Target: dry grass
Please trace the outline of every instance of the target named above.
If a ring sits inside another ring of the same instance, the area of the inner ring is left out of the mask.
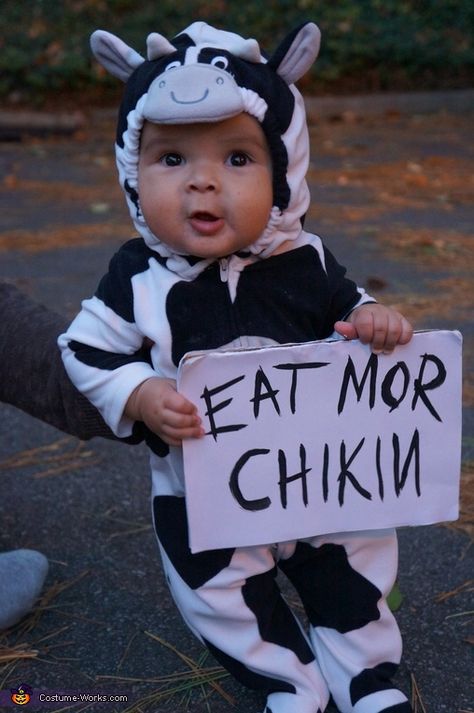
[[[431,156],[421,160],[401,160],[384,163],[378,162],[362,167],[353,166],[349,161],[354,157],[348,154],[339,157],[350,159],[335,169],[322,169],[317,166],[309,172],[309,178],[318,184],[351,188],[351,187],[369,189],[372,193],[373,200],[386,206],[410,207],[414,208],[425,207],[427,203],[435,202],[444,209],[449,210],[455,205],[472,203],[474,196],[474,178],[470,161],[466,159],[438,156]]]
[[[64,642],[56,643],[55,638],[67,631],[70,627],[64,626],[40,636],[37,632],[40,621],[45,612],[56,608],[55,602],[63,592],[73,587],[89,573],[85,571],[76,577],[62,582],[56,582],[45,590],[32,611],[16,625],[0,633],[0,690],[6,687],[18,665],[26,660],[37,659],[48,661],[54,650],[74,644],[72,642]]]
[[[405,225],[395,224],[383,228],[375,234],[377,239],[382,244],[387,255],[416,264],[421,268],[431,269],[438,268],[445,270],[459,269],[461,272],[472,271],[474,267],[474,252],[472,248],[473,235],[461,232],[454,229],[414,228]]]
[[[128,537],[132,535],[139,534],[153,530],[153,527],[149,520],[145,521],[137,520],[129,520],[116,515],[117,510],[116,506],[112,506],[99,517],[104,520],[110,523],[119,525],[120,529],[108,535],[108,541],[122,537]]]
[[[7,664],[21,660],[36,658],[38,655],[38,650],[31,648],[26,642],[14,645],[5,644],[0,641],[0,671]]]
[[[133,678],[119,675],[98,676],[93,683],[97,684],[113,682],[115,687],[121,684],[141,684],[150,691],[139,695],[138,699],[120,713],[143,713],[154,710],[156,705],[172,700],[176,701],[176,710],[188,711],[192,695],[197,691],[210,712],[209,699],[211,694],[218,695],[232,707],[236,705],[235,699],[222,688],[220,681],[230,675],[220,666],[207,664],[208,651],[204,651],[196,661],[154,633],[144,632],[146,636],[176,655],[186,668],[167,675],[147,679]],[[64,641],[62,636],[70,627],[66,625],[42,634],[38,633],[40,629],[39,625],[45,612],[53,610],[62,617],[82,618],[74,613],[70,615],[61,609],[58,600],[63,593],[78,584],[90,572],[84,571],[77,577],[61,582],[56,582],[44,592],[32,612],[13,627],[0,634],[0,689],[7,688],[21,673],[16,671],[20,664],[28,660],[40,660],[45,664],[56,664],[54,653],[56,649],[74,645],[74,641]],[[69,711],[79,712],[91,708],[89,704],[82,707],[75,705],[63,707],[58,713]],[[118,667],[120,669],[128,655],[135,634],[128,643]],[[60,643],[56,642],[61,637]]]
[[[460,501],[460,512],[458,521],[446,523],[446,527],[460,531],[468,535],[471,541],[474,541],[474,463],[470,462],[463,465],[461,476]]]
[[[433,280],[430,284],[431,294],[427,295],[414,292],[409,292],[402,295],[385,292],[380,298],[383,303],[392,306],[402,312],[412,323],[416,329],[423,329],[427,319],[431,319],[434,315],[442,321],[451,320],[455,322],[457,327],[462,331],[463,322],[469,315],[472,308],[468,291],[469,280],[462,278],[457,279],[453,277],[440,280]],[[467,341],[464,346],[470,349],[470,345]],[[445,287],[453,287],[450,291],[445,290]],[[375,294],[374,289],[370,293]],[[457,283],[452,286],[452,282]]]
[[[12,250],[34,253],[49,250],[96,244],[100,242],[115,242],[128,239],[132,233],[128,224],[109,221],[105,223],[89,223],[81,225],[73,225],[54,227],[33,231],[19,229],[6,232],[0,234],[0,252]]]
[[[311,204],[308,213],[308,217],[312,219],[317,220],[319,224],[330,225],[338,225],[345,224],[346,226],[353,224],[357,226],[357,231],[360,231],[362,225],[375,221],[381,217],[386,209],[383,205],[369,202],[366,204],[358,206],[346,205],[338,205],[327,203],[326,204],[316,202]]]
[[[470,579],[460,585],[452,590],[440,594],[435,597],[435,603],[443,603],[456,596],[461,593],[470,592],[474,591],[474,579]]]
[[[77,576],[68,580],[53,583],[49,588],[45,590],[32,612],[14,627],[6,633],[7,637],[13,635],[18,638],[30,633],[35,629],[44,613],[54,607],[54,603],[60,596],[64,592],[72,588],[90,573],[86,570]],[[54,634],[43,637],[42,641]]]
[[[93,451],[88,449],[85,443],[77,440],[75,437],[63,437],[52,443],[19,452],[0,462],[0,470],[10,470],[18,468],[31,467],[36,468],[33,477],[38,478],[43,478],[70,472],[99,463],[100,459]]]
[[[216,693],[232,707],[236,705],[235,699],[226,692],[219,683],[220,679],[227,678],[230,674],[219,665],[205,666],[209,652],[204,651],[197,661],[180,651],[174,646],[160,637],[145,630],[145,635],[176,655],[187,666],[184,670],[151,679],[141,679],[119,676],[101,676],[97,678],[98,682],[102,681],[113,682],[118,685],[123,684],[147,684],[153,686],[153,690],[142,696],[129,707],[122,711],[122,713],[143,713],[147,711],[153,711],[156,705],[176,698],[176,709],[182,711],[188,711],[191,700],[191,696],[196,689],[200,691],[201,697],[210,712],[209,697],[210,693]],[[131,643],[130,641],[119,665],[121,666],[124,658],[128,652]]]
[[[66,181],[47,181],[19,178],[13,173],[6,175],[0,185],[0,191],[19,192],[24,192],[31,195],[36,202],[59,202],[76,203],[81,206],[93,204],[103,195],[107,195],[110,202],[110,187],[114,190],[113,197],[119,196],[119,190],[111,167],[99,183],[85,184],[74,183]],[[108,184],[104,191],[104,183]]]
[[[413,709],[413,713],[428,713],[423,703],[422,697],[415,678],[413,672],[410,677],[411,681],[411,705]]]

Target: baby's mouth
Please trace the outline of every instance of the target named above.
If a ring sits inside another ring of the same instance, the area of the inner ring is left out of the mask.
[[[213,235],[218,232],[225,222],[222,218],[206,211],[196,211],[190,215],[190,222],[195,231],[203,235]]]
[[[204,211],[197,211],[192,214],[191,218],[208,222],[212,222],[219,219],[218,218],[218,217],[211,213]]]

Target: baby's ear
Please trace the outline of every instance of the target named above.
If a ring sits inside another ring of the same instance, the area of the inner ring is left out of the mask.
[[[143,57],[119,38],[108,32],[101,30],[97,30],[92,35],[90,41],[92,52],[101,65],[113,75],[122,81],[126,82],[135,69],[145,61]]]
[[[314,62],[319,52],[321,35],[320,31],[316,24],[309,22],[292,31],[281,43],[267,63],[284,79],[287,84],[291,84],[295,82],[304,75]]]

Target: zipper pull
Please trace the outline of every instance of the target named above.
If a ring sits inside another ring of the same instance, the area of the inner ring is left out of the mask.
[[[222,258],[219,260],[220,276],[222,282],[226,282],[228,281],[229,267],[229,258]]]

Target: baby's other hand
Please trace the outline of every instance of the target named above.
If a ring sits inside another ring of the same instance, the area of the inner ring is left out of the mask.
[[[351,313],[346,321],[337,321],[334,326],[336,332],[348,339],[359,339],[362,343],[370,345],[374,354],[391,353],[396,346],[408,343],[413,335],[413,329],[410,323],[399,312],[392,308],[379,304],[372,303],[359,306]]]
[[[125,414],[130,418],[144,422],[147,427],[169,445],[180,446],[184,438],[198,438],[205,434],[201,424],[201,420],[194,405],[176,390],[176,384],[174,380],[157,377],[151,377],[138,386],[130,396],[125,409]]]

